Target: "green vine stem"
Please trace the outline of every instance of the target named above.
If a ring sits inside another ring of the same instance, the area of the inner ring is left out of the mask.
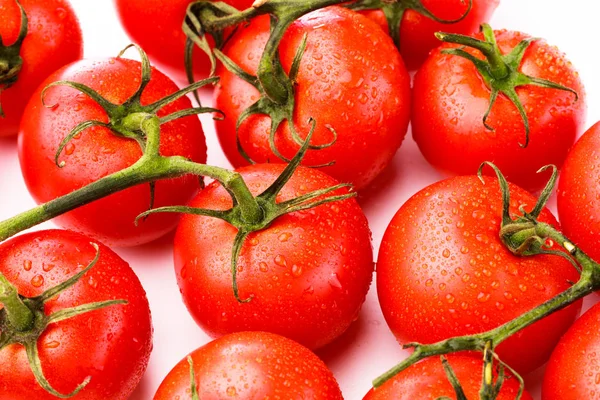
[[[497,167],[490,163],[484,163],[481,168],[487,165],[491,166],[496,172],[503,196],[503,206],[502,225],[499,233],[501,239],[508,249],[516,255],[528,257],[543,254],[557,254],[546,249],[548,239],[560,245],[565,251],[560,255],[570,258],[580,266],[581,272],[580,279],[567,290],[526,313],[494,329],[477,334],[451,338],[432,344],[408,343],[404,347],[414,349],[413,353],[403,361],[373,381],[374,387],[379,387],[397,374],[421,360],[430,357],[465,351],[475,351],[486,353],[516,333],[553,313],[566,307],[600,288],[600,265],[593,260],[560,232],[551,225],[536,221],[546,203],[556,182],[557,170],[553,167],[553,174],[532,212],[527,214],[522,208],[521,215],[513,220],[509,214],[510,195],[507,182]],[[520,377],[514,371],[500,361],[506,367],[521,381]],[[480,179],[484,182],[480,169],[479,173]],[[488,390],[492,388],[488,379]],[[489,400],[495,398],[487,395]],[[545,167],[540,172],[549,168]]]
[[[32,372],[39,385],[49,393],[58,398],[64,399],[73,397],[83,389],[90,381],[92,377],[88,377],[70,393],[64,394],[55,390],[44,375],[38,351],[38,341],[47,328],[52,324],[111,306],[128,304],[126,300],[113,300],[90,303],[60,310],[46,316],[44,310],[44,304],[70,288],[82,279],[85,274],[94,267],[100,257],[100,251],[98,245],[94,243],[90,243],[96,251],[94,259],[81,271],[62,283],[47,290],[39,296],[30,298],[19,295],[15,286],[10,283],[0,271],[0,302],[4,305],[0,312],[0,350],[10,345],[17,344],[22,345],[25,349]]]
[[[545,88],[566,91],[574,94],[576,102],[578,98],[578,93],[572,89],[551,81],[523,74],[519,71],[525,52],[537,38],[528,38],[523,40],[509,53],[505,55],[499,49],[493,29],[487,24],[482,24],[481,29],[485,40],[481,40],[470,36],[440,32],[436,33],[436,37],[443,42],[458,44],[462,47],[442,50],[442,53],[462,57],[472,62],[488,87],[491,91],[489,106],[483,117],[483,123],[486,129],[493,131],[495,129],[487,124],[487,120],[497,99],[499,94],[504,94],[516,107],[523,121],[526,133],[525,144],[520,144],[523,148],[529,145],[530,126],[528,117],[524,107],[516,91],[517,87],[532,85]],[[464,50],[464,47],[472,48],[480,51],[486,59],[481,59]]]
[[[13,44],[6,46],[3,42],[1,35],[0,38],[0,96],[3,91],[16,83],[23,64],[23,60],[20,54],[22,44],[28,32],[28,18],[26,13],[19,0],[14,0],[20,9],[21,21],[21,25],[17,39]],[[3,110],[1,100],[0,101],[0,117],[5,117]]]

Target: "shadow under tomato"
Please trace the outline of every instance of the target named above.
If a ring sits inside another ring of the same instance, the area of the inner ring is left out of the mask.
[[[361,310],[359,314],[359,318],[354,322],[350,326],[338,339],[315,352],[328,366],[331,366],[339,361],[343,362],[344,354],[347,354],[349,349],[359,343],[364,339],[366,340],[368,328],[367,326],[365,313]]]
[[[148,400],[153,398],[154,394],[151,390],[151,380],[147,374],[143,376],[143,377],[140,383],[128,400]]]

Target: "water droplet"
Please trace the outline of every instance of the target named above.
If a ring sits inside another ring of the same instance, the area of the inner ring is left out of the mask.
[[[39,275],[35,275],[31,280],[31,284],[35,287],[38,288],[42,286],[44,282],[44,278],[43,276],[38,274]]]
[[[431,287],[433,285],[433,281],[432,279],[428,279],[425,283],[425,284],[427,287]]]
[[[66,145],[64,150],[66,155],[71,155],[73,154],[75,150],[75,145],[71,142]]]
[[[47,348],[54,349],[54,348],[58,348],[60,345],[60,343],[56,341],[51,341],[45,344],[46,349]]]
[[[43,264],[43,267],[42,267],[45,272],[48,272],[52,270],[55,266],[56,265],[52,264],[48,263],[50,264]]]
[[[30,260],[26,260],[23,262],[23,266],[25,270],[26,271],[30,271],[32,268],[32,261]]]
[[[450,250],[448,249],[444,249],[442,253],[443,257],[448,258],[450,257]]]
[[[259,270],[262,272],[266,272],[268,271],[268,267],[266,263],[264,262],[260,262],[259,265]]]
[[[88,282],[89,285],[95,289],[97,288],[98,284],[98,282],[93,278],[95,277],[89,277]]]
[[[450,304],[454,303],[455,299],[455,297],[451,294],[447,294],[446,297],[447,302]]]
[[[286,267],[287,266],[287,262],[284,256],[281,255],[277,255],[274,260],[275,264],[276,264],[282,267]]]
[[[278,240],[281,242],[287,242],[292,236],[292,234],[286,232],[279,235]]]
[[[233,397],[237,396],[237,391],[235,387],[233,386],[229,386],[226,391],[226,392],[229,397]]]
[[[338,289],[342,289],[342,285],[336,273],[332,273],[329,279],[329,284],[333,287]]]
[[[295,264],[292,267],[291,271],[293,276],[297,277],[301,276],[303,271],[302,272],[302,267]]]
[[[488,293],[480,292],[477,297],[477,300],[482,303],[486,302],[489,300],[490,296],[490,294]]]
[[[467,254],[469,250],[468,247],[464,246],[462,248],[461,246],[460,252],[463,254]]]

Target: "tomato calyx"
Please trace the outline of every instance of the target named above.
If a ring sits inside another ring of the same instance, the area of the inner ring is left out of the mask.
[[[214,72],[217,58],[232,73],[256,88],[260,95],[257,101],[241,113],[236,123],[236,142],[239,153],[251,164],[255,163],[244,149],[239,138],[239,127],[250,116],[260,114],[269,116],[271,120],[269,136],[269,144],[272,151],[279,159],[289,163],[291,160],[283,155],[275,146],[275,135],[281,123],[288,120],[291,136],[298,146],[302,146],[304,141],[296,130],[293,118],[295,107],[295,84],[303,54],[306,48],[307,36],[306,34],[297,50],[288,75],[281,64],[278,47],[286,30],[297,19],[311,11],[340,2],[331,0],[301,1],[267,0],[269,1],[258,1],[249,9],[240,11],[223,3],[197,1],[189,5],[183,29],[188,37],[186,57],[188,76],[192,82],[191,69],[192,52],[194,43],[209,55],[211,62],[211,76]],[[223,29],[262,14],[271,14],[271,31],[255,76],[246,72],[218,49],[226,42]],[[337,134],[333,128],[328,128],[332,133],[333,139],[328,143],[308,146],[312,150],[318,150],[332,146],[337,140]],[[215,40],[217,48],[212,49],[205,37],[208,32]],[[317,168],[333,165],[333,161],[325,164],[312,166]]]
[[[469,36],[439,32],[435,34],[438,39],[444,42],[458,44],[462,47],[442,50],[442,54],[458,56],[466,59],[472,62],[488,87],[491,91],[489,107],[483,117],[483,123],[487,130],[493,131],[495,129],[486,123],[499,94],[504,94],[516,107],[523,121],[526,133],[525,144],[519,143],[522,148],[528,147],[529,142],[530,126],[528,117],[523,105],[516,91],[517,87],[532,85],[545,88],[566,91],[575,95],[575,103],[580,97],[575,90],[548,80],[526,75],[519,71],[525,52],[533,42],[539,40],[538,38],[529,38],[522,40],[509,54],[503,55],[496,41],[494,32],[489,24],[481,24],[481,30],[485,40],[477,39]],[[485,60],[479,58],[464,50],[464,46],[478,50],[485,56]]]
[[[468,0],[468,8],[461,16],[455,19],[444,19],[437,16],[424,5],[421,0],[360,0],[346,6],[354,11],[375,10],[379,9],[383,12],[387,22],[390,34],[397,48],[400,49],[400,33],[404,15],[407,10],[412,10],[434,21],[444,24],[452,24],[457,23],[465,19],[472,10],[473,0]]]
[[[273,184],[260,194],[252,199],[259,207],[262,215],[251,221],[242,215],[244,203],[235,201],[230,209],[222,211],[191,207],[177,206],[163,207],[150,210],[141,214],[136,218],[139,220],[155,213],[168,212],[207,216],[222,219],[238,229],[232,248],[231,266],[233,294],[238,302],[246,303],[251,302],[253,295],[243,300],[239,295],[239,290],[237,281],[238,261],[243,244],[250,233],[260,231],[268,227],[278,218],[286,214],[313,208],[323,204],[344,200],[356,196],[355,191],[343,194],[333,194],[338,191],[345,188],[351,188],[350,184],[340,184],[327,188],[315,191],[280,203],[276,201],[277,196],[296,171],[309,148],[311,139],[315,129],[315,121],[311,119],[312,127],[302,147]]]
[[[4,305],[0,312],[0,350],[9,345],[19,344],[25,347],[29,363],[36,380],[41,387],[51,394],[59,398],[69,398],[74,396],[82,390],[90,381],[92,377],[88,377],[69,394],[61,394],[53,388],[44,375],[38,352],[38,341],[49,325],[87,313],[120,304],[127,304],[126,300],[110,300],[85,304],[71,308],[63,309],[46,316],[44,310],[45,304],[77,283],[98,262],[100,255],[100,250],[97,244],[89,243],[96,249],[96,254],[93,260],[82,270],[64,282],[47,290],[38,296],[30,298],[19,295],[17,289],[0,272],[0,303]]]
[[[4,45],[1,35],[0,37],[0,96],[3,90],[7,89],[16,83],[23,64],[23,60],[20,54],[22,44],[28,32],[28,18],[26,13],[19,0],[15,0],[20,10],[21,18],[21,25],[17,40],[12,44],[8,46]],[[0,102],[0,117],[4,117],[5,115],[3,111],[1,101]]]

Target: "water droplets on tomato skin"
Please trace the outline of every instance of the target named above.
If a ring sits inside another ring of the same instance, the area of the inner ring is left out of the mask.
[[[31,285],[37,288],[41,287],[44,283],[44,281],[45,281],[43,276],[38,274],[39,275],[35,275],[31,280]]]

